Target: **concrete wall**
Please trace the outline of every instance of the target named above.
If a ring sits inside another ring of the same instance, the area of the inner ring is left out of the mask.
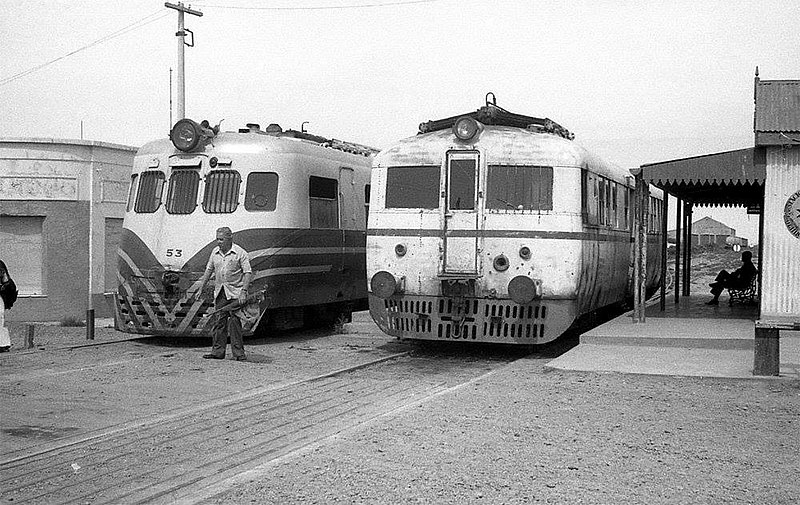
[[[0,245],[0,258],[6,262],[13,276],[36,278],[40,269],[41,287],[34,289],[26,289],[6,318],[11,321],[58,321],[66,317],[84,318],[88,308],[94,308],[97,317],[111,317],[103,296],[109,268],[115,268],[115,261],[108,265],[110,256],[105,249],[116,249],[114,229],[109,234],[109,226],[119,226],[123,218],[135,148],[93,141],[46,139],[0,139],[0,235],[6,238]],[[22,252],[24,237],[14,236],[13,221],[34,215],[41,223],[41,260],[35,253],[29,258]],[[13,240],[21,241],[15,248]]]

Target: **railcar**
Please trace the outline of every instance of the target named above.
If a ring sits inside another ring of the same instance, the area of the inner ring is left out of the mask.
[[[246,336],[261,330],[298,328],[312,322],[333,320],[367,308],[365,277],[365,235],[371,162],[377,150],[354,143],[325,138],[304,131],[286,130],[273,123],[263,130],[255,123],[237,131],[220,132],[218,127],[183,119],[174,124],[168,139],[156,140],[141,147],[135,156],[129,195],[118,252],[118,288],[114,298],[115,329],[128,333],[180,336],[209,336],[213,314],[212,281],[202,293],[198,291],[199,281],[215,243],[216,229],[226,226],[232,229],[234,241],[248,252],[253,270],[249,300],[242,310],[248,316],[244,328]]]
[[[630,172],[600,159],[575,143],[572,133],[551,120],[520,115],[501,109],[491,95],[478,111],[420,124],[419,133],[382,150],[373,161],[371,206],[367,234],[367,267],[370,315],[386,334],[410,339],[539,344],[552,341],[597,310],[633,299],[633,179]],[[660,284],[662,193],[651,187],[647,228],[648,268],[646,290],[650,296]]]

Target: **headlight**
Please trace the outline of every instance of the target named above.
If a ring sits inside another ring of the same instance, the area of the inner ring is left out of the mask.
[[[184,152],[189,152],[196,148],[200,141],[201,134],[200,125],[189,119],[184,118],[175,123],[170,133],[170,138],[174,146],[178,149]]]
[[[508,292],[511,299],[517,303],[523,305],[529,303],[533,300],[541,297],[541,281],[537,279],[531,279],[525,276],[516,276],[508,283]]]
[[[372,278],[370,282],[370,287],[373,294],[381,298],[386,299],[390,298],[395,292],[397,288],[397,282],[395,278],[391,273],[384,271],[378,271]]]
[[[455,134],[457,138],[463,141],[468,141],[474,138],[478,132],[479,128],[478,123],[475,119],[465,116],[456,120],[452,128],[453,133]]]

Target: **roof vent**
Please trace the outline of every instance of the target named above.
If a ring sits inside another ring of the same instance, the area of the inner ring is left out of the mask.
[[[277,124],[273,123],[268,126],[267,127],[265,131],[269,134],[278,134],[283,132],[283,130],[281,126]]]

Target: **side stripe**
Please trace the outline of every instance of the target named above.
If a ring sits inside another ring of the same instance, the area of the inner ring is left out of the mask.
[[[579,232],[557,231],[525,230],[448,230],[447,237],[510,238],[591,241],[613,241],[632,242],[633,238],[630,232],[623,230],[583,231]],[[381,236],[392,237],[442,237],[442,231],[438,229],[369,229],[367,237],[377,237]]]

